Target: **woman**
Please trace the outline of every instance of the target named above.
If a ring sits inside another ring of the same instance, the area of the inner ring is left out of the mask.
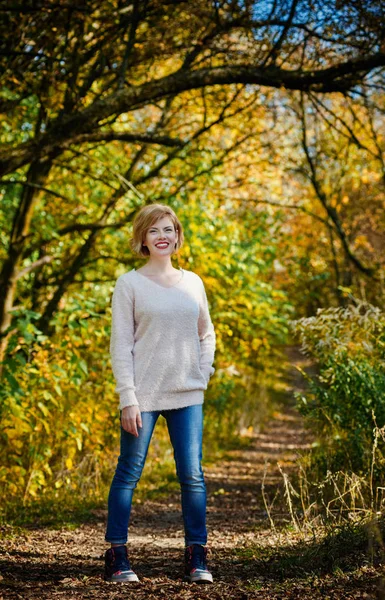
[[[112,300],[111,363],[120,399],[121,421],[121,447],[117,467],[111,486],[108,503],[108,522],[105,540],[112,544],[105,554],[105,580],[110,581],[130,582],[139,580],[130,566],[126,545],[133,491],[139,481],[156,421],[161,414],[165,418],[174,452],[177,473],[181,488],[182,511],[185,535],[185,577],[190,582],[212,583],[213,579],[207,567],[206,490],[201,464],[202,448],[202,406],[209,379],[214,372],[215,332],[210,317],[204,285],[200,277],[193,272],[172,267],[171,257],[181,246],[184,240],[182,225],[171,208],[161,204],[151,204],[141,208],[133,222],[132,248],[138,255],[149,258],[143,267],[129,271],[118,278]]]

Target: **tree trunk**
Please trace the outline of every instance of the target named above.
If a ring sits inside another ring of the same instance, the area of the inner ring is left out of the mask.
[[[5,351],[7,344],[7,335],[6,333],[12,322],[12,310],[16,289],[16,284],[18,275],[18,271],[22,258],[26,241],[29,235],[31,221],[35,204],[41,193],[32,187],[25,186],[22,191],[19,205],[14,218],[10,240],[8,256],[4,262],[2,270],[0,274],[0,364],[3,360]],[[37,161],[31,164],[27,176],[27,181],[33,184],[44,185],[50,170],[52,163],[51,159],[43,162]]]

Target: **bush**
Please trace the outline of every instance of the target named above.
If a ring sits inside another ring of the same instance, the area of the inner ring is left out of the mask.
[[[114,470],[119,447],[119,424],[118,403],[108,350],[110,331],[110,308],[108,303],[105,311],[98,311],[97,300],[74,295],[55,317],[55,332],[51,338],[41,334],[35,324],[40,315],[24,309],[15,315],[2,368],[0,392],[0,492],[10,503],[20,499],[26,504],[71,496],[100,498],[105,495]],[[243,318],[237,322],[236,299],[218,319],[217,336],[216,372],[205,395],[205,458],[219,449],[226,449],[238,439],[240,429],[258,424],[269,411],[269,396],[262,393],[276,375],[277,351],[273,346],[277,339],[284,341],[286,316],[280,315],[286,298],[262,286],[261,296],[265,295],[266,305],[258,305],[258,314],[238,308]],[[159,427],[162,444],[150,456],[151,469],[145,477],[152,490],[160,489],[167,480],[164,470],[153,468],[160,456],[164,461],[164,448],[169,448],[167,432]],[[174,464],[166,464],[166,472],[174,472]]]
[[[385,448],[381,431],[385,424],[385,315],[379,308],[362,303],[344,308],[319,309],[315,317],[301,319],[293,323],[294,330],[301,340],[303,353],[316,358],[319,372],[315,377],[307,377],[309,388],[307,394],[297,394],[298,408],[317,438],[310,460],[314,474],[320,478],[329,472],[346,471],[366,476],[371,473],[379,486]]]
[[[0,390],[0,416],[1,420],[0,443],[0,488],[4,496],[22,498],[26,501],[43,493],[62,490],[83,493],[100,493],[101,478],[108,448],[118,444],[118,413],[110,408],[116,404],[105,347],[108,342],[108,328],[98,326],[98,338],[93,330],[93,346],[91,350],[89,317],[92,311],[84,309],[80,312],[74,310],[70,317],[64,315],[60,334],[50,339],[42,335],[33,323],[39,315],[27,310],[15,320],[2,367],[2,384]]]

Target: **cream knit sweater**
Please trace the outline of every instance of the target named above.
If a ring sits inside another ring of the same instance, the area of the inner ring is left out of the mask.
[[[210,316],[203,280],[194,272],[181,269],[181,278],[173,287],[164,287],[133,269],[118,278],[112,297],[112,325],[110,346],[111,362],[116,384],[116,391],[120,396],[120,408],[138,404],[142,412],[157,410],[175,409],[202,403],[209,379],[215,371],[212,365],[215,351],[215,332]]]

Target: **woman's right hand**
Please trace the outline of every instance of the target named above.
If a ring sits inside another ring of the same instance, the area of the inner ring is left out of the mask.
[[[136,437],[140,436],[137,429],[142,427],[142,421],[139,406],[133,405],[134,406],[129,406],[122,409],[121,420],[121,424],[124,430]]]

